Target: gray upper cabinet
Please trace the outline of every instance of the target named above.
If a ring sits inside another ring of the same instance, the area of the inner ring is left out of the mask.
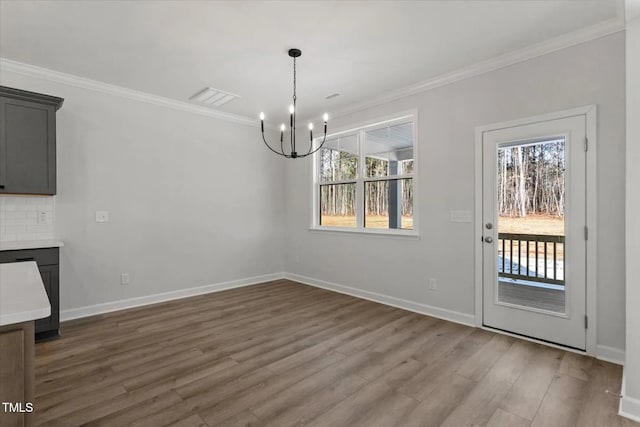
[[[9,194],[28,194],[51,195],[56,194],[56,112],[62,105],[64,99],[56,97],[0,86],[0,193]]]

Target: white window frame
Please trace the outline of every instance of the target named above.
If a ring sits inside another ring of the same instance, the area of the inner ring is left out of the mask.
[[[358,172],[356,179],[325,182],[320,182],[319,178],[320,162],[320,150],[313,155],[312,179],[311,224],[310,230],[314,231],[399,236],[415,237],[419,236],[418,217],[418,183],[419,171],[417,110],[412,110],[346,128],[327,135],[327,140],[342,136],[355,135],[357,140]],[[413,127],[413,173],[378,177],[366,177],[366,164],[364,150],[364,138],[365,132],[390,126],[396,124],[409,122],[411,120]],[[412,178],[413,190],[413,229],[390,229],[368,228],[364,227],[365,217],[364,195],[365,182],[386,181],[388,180]],[[334,227],[320,225],[320,184],[352,184],[356,183],[356,227]]]

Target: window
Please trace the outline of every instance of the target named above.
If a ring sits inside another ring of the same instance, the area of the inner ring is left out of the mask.
[[[414,180],[416,176],[416,166],[414,156],[414,117],[411,115],[339,133],[328,137],[322,149],[316,153],[315,184],[314,200],[316,216],[314,225],[323,229],[406,234],[415,234],[414,215]]]

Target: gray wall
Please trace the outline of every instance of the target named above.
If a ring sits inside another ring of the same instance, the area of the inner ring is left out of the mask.
[[[418,109],[419,179],[419,214],[420,240],[310,231],[310,162],[289,162],[287,172],[287,242],[286,270],[304,276],[467,314],[474,314],[474,224],[449,223],[449,210],[474,210],[474,158],[476,126],[557,111],[590,104],[598,104],[597,191],[598,228],[597,327],[598,344],[623,349],[625,341],[624,241],[625,133],[625,55],[624,32],[612,35],[492,72],[332,120],[331,127],[336,129],[413,109]],[[427,277],[438,279],[438,291],[427,292]]]
[[[2,71],[2,84],[65,98],[64,106],[58,113],[58,187],[55,235],[66,243],[61,252],[61,310],[69,309],[280,272],[283,268],[283,237],[282,220],[284,212],[283,160],[272,155],[262,146],[258,128],[242,125],[111,95]],[[95,223],[95,210],[109,210],[110,222],[102,224]],[[130,286],[120,286],[120,273],[130,273]]]

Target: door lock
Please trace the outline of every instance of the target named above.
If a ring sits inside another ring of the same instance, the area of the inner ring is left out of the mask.
[[[489,222],[488,223],[487,222],[485,226],[486,228],[487,229],[491,229],[493,228],[493,224]]]

